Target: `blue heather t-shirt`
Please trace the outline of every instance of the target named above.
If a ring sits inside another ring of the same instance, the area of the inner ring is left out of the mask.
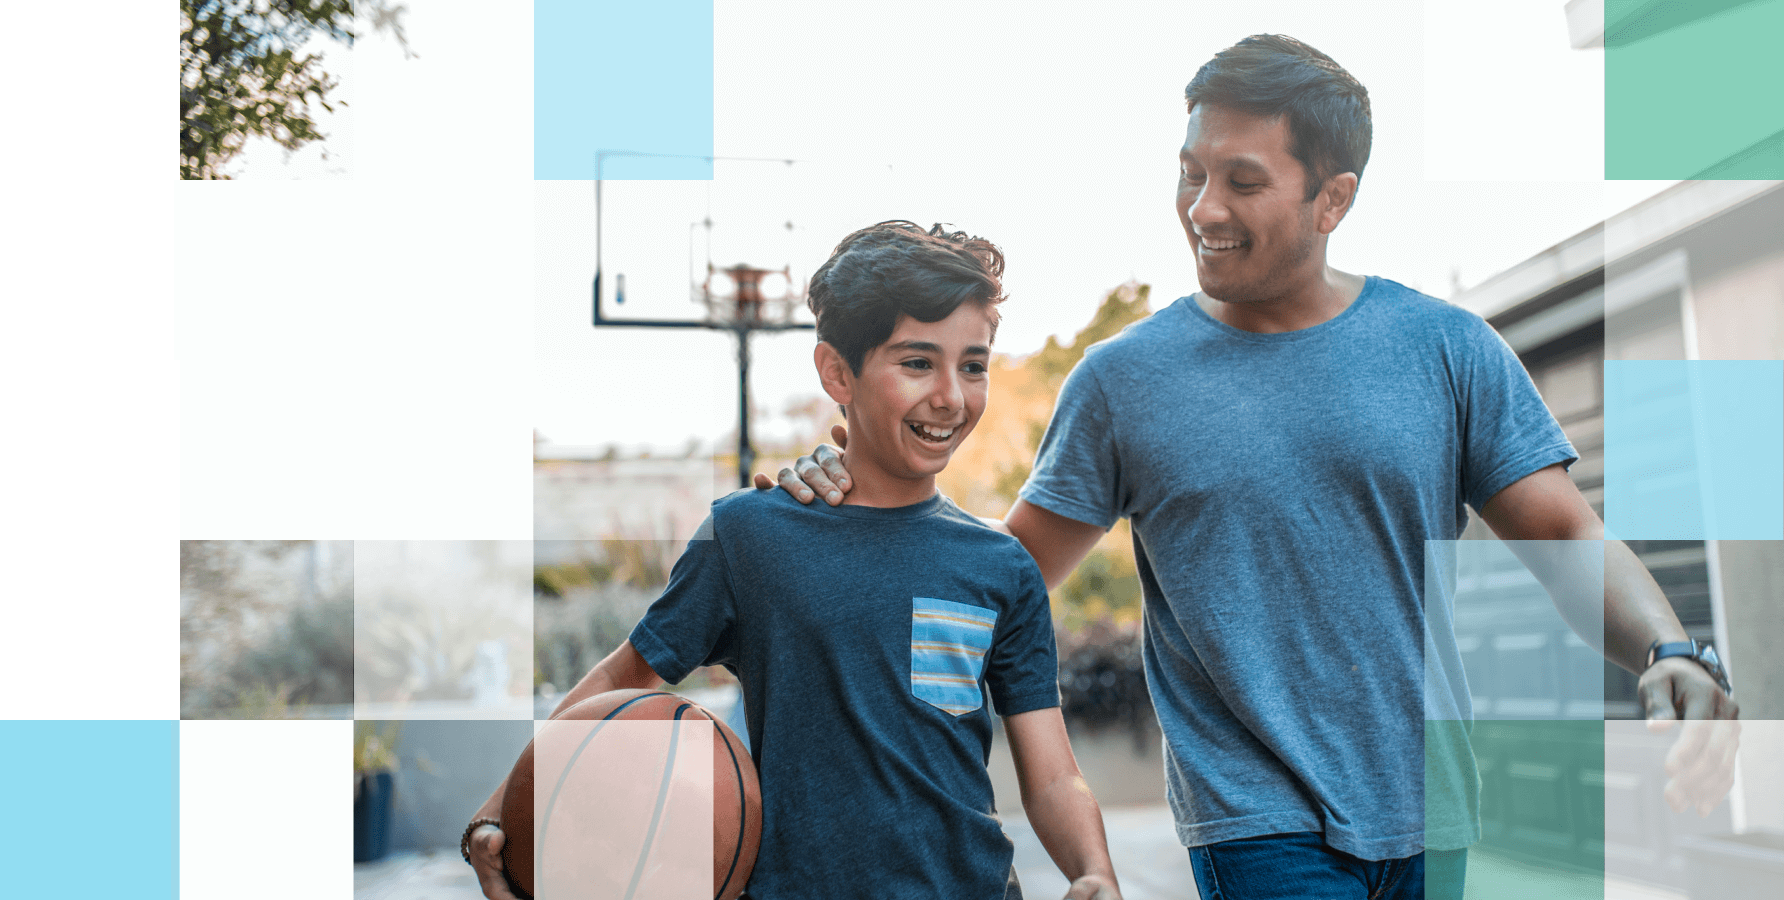
[[[1479,316],[1373,276],[1350,307],[1326,323],[1289,333],[1257,334],[1218,323],[1188,297],[1089,349],[1064,386],[1022,499],[1074,520],[1105,527],[1129,517],[1144,602],[1144,666],[1164,737],[1167,792],[1182,843],[1192,846],[1283,832],[1322,831],[1328,846],[1368,860],[1467,846],[1478,834],[1472,814],[1425,822],[1424,720],[1467,717],[1453,696],[1425,705],[1426,542],[1456,540],[1474,509],[1523,476],[1577,457],[1515,355]],[[1433,573],[1433,648],[1447,659],[1438,671],[1459,671],[1444,573]],[[1473,770],[1441,776],[1468,791]]]
[[[674,683],[700,665],[723,665],[741,680],[749,739],[763,794],[763,840],[747,893],[754,900],[874,898],[1003,898],[1010,881],[1013,848],[996,815],[986,766],[992,737],[991,705],[1001,717],[1059,705],[1056,657],[1047,591],[1034,561],[1015,539],[991,530],[939,494],[918,505],[896,508],[804,506],[781,490],[741,491],[715,502],[706,525],[675,564],[668,587],[631,633],[630,641],[660,677]]]

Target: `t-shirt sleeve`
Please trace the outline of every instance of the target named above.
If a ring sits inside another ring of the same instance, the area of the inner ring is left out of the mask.
[[[1086,359],[1075,367],[1063,384],[1053,414],[1038,451],[1033,470],[1019,495],[1023,500],[1073,520],[1107,529],[1125,514],[1121,474],[1107,398]]]
[[[997,715],[1006,716],[1060,705],[1055,642],[1048,594],[1039,570],[1024,552],[1016,600],[1000,620],[987,663],[986,682]]]
[[[1462,483],[1466,502],[1477,511],[1503,489],[1537,471],[1558,463],[1571,465],[1579,456],[1543,401],[1521,362],[1505,341],[1482,320],[1471,318],[1468,363],[1465,367]]]
[[[712,539],[692,540],[673,566],[668,586],[632,630],[629,640],[660,678],[671,684],[678,683],[697,667],[733,662],[736,603],[723,547],[709,517],[699,533],[715,535]]]

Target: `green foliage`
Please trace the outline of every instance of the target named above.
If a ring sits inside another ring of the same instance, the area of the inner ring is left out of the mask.
[[[1141,609],[1141,589],[1135,565],[1130,553],[1112,551],[1100,546],[1093,549],[1086,558],[1051,595],[1062,627],[1075,630],[1099,622],[1133,623],[1139,620]]]
[[[1107,294],[1088,325],[1076,334],[1070,346],[1060,345],[1055,337],[1050,337],[1043,349],[1030,358],[1026,364],[1042,374],[1047,385],[1056,393],[1068,373],[1082,358],[1086,350],[1093,344],[1114,336],[1127,326],[1146,317],[1150,312],[1148,304],[1150,285],[1130,283],[1118,287]],[[1037,432],[1034,436],[1034,447],[1038,448],[1040,436]]]
[[[397,750],[401,737],[402,721],[390,721],[382,723],[367,721],[356,721],[353,755],[353,765],[356,773],[366,773],[378,771],[393,771],[397,769],[399,761]]]
[[[356,4],[350,0],[181,0],[181,179],[227,179],[224,166],[240,152],[251,135],[268,137],[290,152],[323,137],[314,118],[317,108],[332,113],[339,101],[330,102],[330,93],[339,86],[339,79],[324,71],[317,53],[298,54],[313,37],[322,36],[352,47]],[[409,54],[401,23],[404,5],[390,6],[388,0],[359,0],[360,14],[371,17],[374,28],[391,32]]]
[[[324,600],[312,607],[299,607],[291,610],[286,621],[262,642],[248,649],[230,669],[229,682],[253,686],[246,692],[237,692],[236,707],[245,709],[280,712],[286,704],[341,704],[353,702],[353,611],[351,597],[341,596]],[[269,716],[243,715],[249,719]]]

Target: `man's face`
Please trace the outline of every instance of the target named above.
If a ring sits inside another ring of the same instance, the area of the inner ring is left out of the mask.
[[[851,379],[849,469],[859,474],[858,466],[871,466],[893,479],[920,480],[939,473],[979,420],[986,405],[989,383],[988,367],[992,330],[988,308],[966,301],[940,322],[925,323],[902,314],[889,339],[866,354],[860,375]]]
[[[1186,139],[1181,152],[1176,209],[1195,256],[1199,285],[1208,295],[1223,302],[1238,303],[1284,299],[1321,275],[1322,263],[1313,253],[1318,235],[1316,201],[1304,201],[1305,171],[1290,152],[1291,138],[1286,117],[1264,118],[1201,102],[1190,113]]]

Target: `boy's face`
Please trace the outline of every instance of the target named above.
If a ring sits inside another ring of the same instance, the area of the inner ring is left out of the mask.
[[[910,502],[919,502],[933,492],[933,477],[940,472],[979,420],[987,401],[992,327],[988,307],[968,301],[940,322],[925,323],[902,314],[889,339],[866,354],[859,377],[844,370],[849,396],[847,400],[849,426],[848,465],[859,486],[878,480],[889,488],[902,481],[922,494]]]
[[[1290,150],[1292,140],[1286,117],[1264,118],[1201,102],[1192,109],[1181,155],[1176,208],[1195,256],[1198,280],[1205,293],[1222,302],[1237,303],[1279,299],[1295,292],[1302,282],[1319,278],[1323,262],[1314,252],[1320,229],[1315,203],[1304,200],[1305,170]]]

